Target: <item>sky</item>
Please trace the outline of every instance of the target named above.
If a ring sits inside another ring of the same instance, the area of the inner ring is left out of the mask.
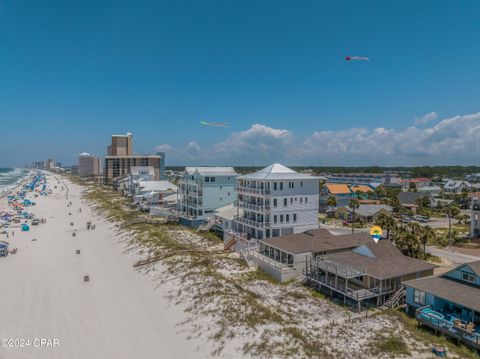
[[[167,165],[259,165],[280,162],[290,165],[432,165],[451,164],[480,165],[480,2],[463,0],[389,1],[253,0],[231,1],[90,0],[74,1],[2,0],[0,6],[0,166],[20,166],[31,161],[53,158],[65,164],[74,164],[79,153],[87,152],[103,156],[112,133],[133,132],[135,153],[166,152]],[[229,122],[228,128],[201,126],[200,121]],[[345,56],[368,56],[370,61],[345,61]]]

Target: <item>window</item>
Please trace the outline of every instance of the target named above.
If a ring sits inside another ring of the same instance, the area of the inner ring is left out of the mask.
[[[292,182],[291,187],[293,190],[294,186],[294,182]]]
[[[205,177],[205,182],[210,182],[210,178],[209,177]]]
[[[227,195],[230,196],[230,192],[228,192]]]
[[[293,221],[296,222],[297,220],[297,214],[293,214]]]
[[[280,182],[280,190],[283,190],[283,182]]]
[[[303,187],[303,181],[301,181],[300,184],[301,187]]]
[[[286,222],[289,222],[289,214],[286,214]]]
[[[293,198],[290,198],[290,203],[293,203]]]
[[[220,190],[222,190],[223,186],[220,186]]]
[[[277,182],[274,182],[274,190],[277,190]]]
[[[273,201],[273,206],[276,207],[277,207],[277,200],[275,197]]]
[[[304,198],[300,197],[300,203],[303,203],[303,199]]]
[[[284,198],[284,206],[287,206],[287,202],[288,202],[287,198]]]
[[[215,177],[210,177],[210,182],[215,182]]]
[[[475,276],[467,273],[462,273],[462,278],[463,280],[471,283],[475,283]]]
[[[305,197],[305,203],[308,203],[308,197]]]
[[[221,200],[219,201],[222,201],[222,197],[218,198]]]
[[[414,289],[414,303],[421,305],[425,305],[426,304],[425,299],[425,292],[417,289]]]
[[[274,223],[277,223],[277,215],[274,215]]]
[[[281,214],[280,217],[280,222],[283,223],[283,214]]]

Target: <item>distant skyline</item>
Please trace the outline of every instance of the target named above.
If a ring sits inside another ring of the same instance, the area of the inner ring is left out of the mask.
[[[53,158],[65,164],[75,164],[79,153],[86,152],[103,156],[112,133],[133,132],[135,153],[167,152],[167,165],[259,165],[280,162],[290,165],[389,165],[480,165],[480,73],[479,68],[480,2],[476,1],[266,1],[172,1],[136,0],[21,2],[11,0],[0,3],[0,114],[2,133],[0,145],[0,167],[21,166],[32,161]],[[200,121],[230,123],[228,128],[201,126]],[[370,61],[345,61],[345,56],[368,56]]]

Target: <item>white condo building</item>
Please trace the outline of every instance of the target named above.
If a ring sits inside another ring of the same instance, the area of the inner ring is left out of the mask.
[[[319,178],[294,171],[280,164],[273,164],[257,172],[238,177],[237,198],[235,206],[244,212],[234,217],[233,226],[235,232],[246,234],[248,238],[261,239],[299,233],[311,229],[318,228],[319,196]]]

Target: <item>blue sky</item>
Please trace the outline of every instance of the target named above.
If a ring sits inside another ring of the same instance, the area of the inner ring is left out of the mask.
[[[19,165],[34,160],[53,157],[65,163],[74,163],[78,153],[85,151],[103,155],[111,133],[133,132],[135,150],[140,153],[152,152],[155,148],[166,149],[170,164],[266,164],[274,160],[292,164],[359,165],[480,164],[480,69],[480,3],[476,1],[207,1],[100,1],[25,1],[9,0],[0,2],[0,119],[3,132],[0,147],[0,165]],[[208,128],[199,126],[201,121],[229,121],[229,128]],[[370,62],[348,62],[343,59],[348,55],[369,56]]]

